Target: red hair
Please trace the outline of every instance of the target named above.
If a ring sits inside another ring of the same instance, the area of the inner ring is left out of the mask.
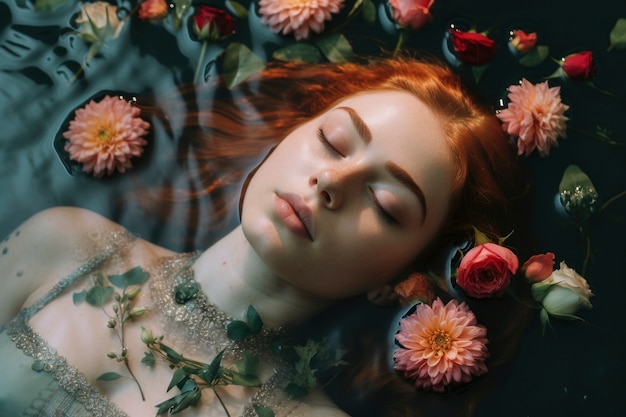
[[[195,199],[210,199],[216,217],[202,223],[203,228],[214,228],[234,213],[238,192],[245,177],[269,149],[280,141],[293,129],[347,96],[366,91],[389,89],[409,92],[425,103],[440,119],[449,145],[455,156],[457,173],[454,185],[452,208],[446,225],[447,233],[440,234],[441,239],[457,236],[464,240],[472,231],[474,226],[494,237],[502,232],[493,227],[493,216],[504,214],[512,200],[520,195],[520,175],[514,146],[506,137],[492,109],[480,103],[463,85],[459,77],[443,64],[406,58],[393,59],[379,58],[362,63],[302,65],[298,64],[273,63],[261,74],[232,91],[212,88],[196,92],[198,106],[211,101],[212,107],[207,110],[187,110],[186,127],[190,129],[188,146],[181,149],[186,160],[190,150],[197,172],[189,173],[200,178],[200,183],[190,195]],[[158,196],[159,204],[163,204],[163,198],[174,195],[170,190]],[[212,95],[208,101],[202,97],[207,93]]]

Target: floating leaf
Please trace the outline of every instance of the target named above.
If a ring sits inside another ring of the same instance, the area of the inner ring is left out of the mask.
[[[254,404],[253,407],[258,417],[275,417],[275,415],[272,409],[266,406],[259,404]]]
[[[228,324],[227,329],[227,334],[230,340],[239,341],[243,340],[252,334],[248,324],[242,321],[236,320],[238,321],[233,321]]]
[[[321,59],[321,55],[318,49],[309,44],[303,43],[296,43],[275,51],[272,55],[274,59],[287,62],[316,63]]]
[[[248,353],[244,351],[243,358],[236,362],[237,368],[240,373],[248,375],[258,375],[259,367],[259,361],[257,357]]]
[[[55,10],[60,7],[64,4],[68,2],[68,0],[35,0],[34,10],[37,12],[49,12]]]
[[[353,53],[351,45],[345,37],[341,34],[332,34],[334,35],[325,36],[318,39],[315,43],[319,47],[330,62],[335,63],[345,63],[351,60]]]
[[[230,43],[225,51],[223,65],[223,72],[228,88],[232,88],[245,80],[252,75],[261,71],[265,68],[265,63],[260,57],[255,54],[246,46],[240,43]]]
[[[618,49],[622,49],[626,48],[626,18],[621,18],[617,20],[615,25],[610,33],[610,45],[608,49],[609,51],[614,48]]]
[[[227,8],[231,13],[237,17],[242,18],[247,18],[248,16],[248,11],[243,5],[238,2],[231,0],[226,0],[225,4]]]
[[[123,376],[115,372],[107,372],[105,373],[104,373],[97,378],[97,380],[102,381],[113,381],[118,379],[122,377]]]
[[[102,306],[110,299],[114,292],[114,288],[110,286],[105,287],[96,285],[90,289],[87,293],[85,297],[85,301],[89,304],[93,306]]]
[[[569,165],[564,172],[563,176],[559,185],[559,193],[560,201],[567,213],[576,221],[582,222],[590,217],[595,211],[598,200],[598,194],[593,184],[588,176],[576,165]]]
[[[248,326],[249,326],[251,333],[255,334],[261,331],[263,323],[256,309],[251,305],[249,305],[247,311],[246,317]]]
[[[72,300],[73,298],[73,303],[74,305],[78,305],[84,301],[85,301],[87,295],[87,291],[85,290],[80,291],[82,292],[77,292],[73,293]]]
[[[189,379],[189,377],[186,370],[182,368],[177,368],[179,369],[176,369],[171,379],[166,391],[169,392],[173,387],[177,386],[182,383]]]
[[[524,66],[529,67],[534,67],[538,65],[542,62],[548,57],[549,53],[549,47],[544,45],[538,45],[530,51],[519,59],[519,63]]]
[[[376,7],[372,1],[370,0],[364,0],[363,5],[363,17],[365,21],[369,24],[374,24],[376,20]]]
[[[122,274],[109,275],[108,278],[111,283],[117,287],[123,289],[129,286],[134,285],[139,285],[144,283],[149,278],[149,274],[143,270],[139,265],[129,270]]]
[[[144,352],[144,356],[141,361],[141,362],[147,366],[152,367],[156,362],[154,355],[150,352]]]

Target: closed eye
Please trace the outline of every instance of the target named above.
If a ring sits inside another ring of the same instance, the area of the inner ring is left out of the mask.
[[[345,157],[345,155],[341,153],[338,149],[333,146],[327,138],[322,128],[317,129],[317,136],[319,141],[325,146],[327,150],[333,153],[342,157]]]
[[[388,224],[393,225],[397,225],[399,224],[398,220],[394,217],[387,211],[384,208],[376,196],[374,190],[370,187],[370,192],[372,199],[374,208],[377,214],[382,220]]]

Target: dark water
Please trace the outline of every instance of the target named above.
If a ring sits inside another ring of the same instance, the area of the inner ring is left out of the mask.
[[[181,166],[147,162],[175,152],[181,145],[181,120],[171,120],[170,130],[161,127],[163,140],[151,145],[145,156],[129,174],[104,179],[69,174],[54,147],[55,137],[72,111],[93,96],[107,90],[139,96],[172,95],[178,85],[191,82],[201,45],[190,36],[187,26],[176,33],[170,25],[152,24],[133,18],[117,40],[110,41],[86,68],[84,77],[70,83],[89,47],[72,32],[72,23],[79,6],[73,1],[49,13],[35,13],[29,0],[0,0],[0,235],[6,235],[21,222],[42,209],[58,205],[76,205],[97,211],[150,239],[178,250],[176,229],[119,209],[115,198],[140,183],[159,186],[181,176]],[[540,251],[551,251],[577,270],[583,265],[584,244],[575,226],[556,212],[553,202],[563,171],[570,164],[577,164],[591,177],[603,202],[626,189],[626,147],[608,145],[579,132],[605,127],[614,139],[626,144],[626,50],[609,50],[609,33],[618,17],[626,18],[626,0],[598,0],[594,2],[555,0],[498,1],[492,0],[436,0],[433,24],[410,36],[407,46],[442,58],[442,37],[450,23],[476,24],[480,30],[490,29],[490,36],[498,41],[498,53],[476,86],[495,106],[505,95],[506,87],[524,77],[535,83],[553,72],[556,64],[548,60],[533,69],[520,66],[506,48],[507,32],[518,27],[539,32],[539,43],[550,47],[551,55],[556,58],[583,50],[592,50],[599,67],[595,85],[616,95],[612,97],[584,84],[558,79],[551,80],[551,86],[560,85],[571,128],[566,139],[547,158],[529,157],[536,190],[534,205],[536,219],[533,226]],[[594,294],[593,309],[582,313],[587,322],[557,322],[542,335],[538,317],[523,341],[511,371],[477,408],[476,416],[617,416],[625,413],[626,364],[625,353],[626,327],[622,319],[626,285],[626,205],[623,198],[593,222],[591,259],[586,275]],[[248,19],[237,20],[238,30],[233,40],[245,43],[259,55],[266,56],[286,42],[261,25],[252,5]],[[355,23],[343,31],[358,54],[373,54],[381,48],[392,49],[397,35],[394,30]],[[475,82],[468,68],[458,68],[470,84]],[[119,6],[131,10],[131,2],[120,1]],[[217,51],[208,49],[207,63]],[[198,236],[199,247],[207,243]],[[252,2],[243,0],[239,3],[249,6]]]

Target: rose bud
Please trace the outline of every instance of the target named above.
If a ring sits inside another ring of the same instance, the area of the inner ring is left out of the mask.
[[[480,66],[485,64],[494,58],[496,51],[495,41],[480,33],[474,32],[466,32],[456,29],[451,28],[449,31],[454,49],[455,56],[461,61],[467,64]]]
[[[521,269],[528,280],[534,282],[539,282],[551,276],[553,272],[555,254],[548,251],[548,253],[532,256],[523,264]]]
[[[432,20],[432,16],[430,10],[435,0],[389,0],[394,20],[400,27],[416,30],[421,28]]]
[[[224,10],[204,5],[200,5],[194,17],[194,31],[201,40],[210,41],[222,41],[235,32],[235,26],[233,18]]]
[[[509,45],[512,50],[520,54],[526,54],[535,47],[537,40],[537,35],[535,32],[527,33],[521,30],[515,30],[511,32],[511,37],[509,41]]]
[[[563,262],[561,262],[559,269],[554,271],[550,277],[540,282],[533,284],[531,288],[533,297],[536,301],[540,302],[547,313],[554,316],[562,316],[566,317],[571,316],[581,307],[588,308],[593,308],[589,299],[593,295],[586,280]]]
[[[138,12],[139,18],[143,20],[154,21],[158,21],[162,20],[167,16],[169,9],[167,2],[164,0],[145,0],[140,4]]]
[[[592,79],[596,74],[597,70],[597,66],[593,58],[592,52],[588,51],[584,51],[578,53],[569,55],[562,60],[561,67],[563,73],[569,78],[575,81],[586,81]]]

